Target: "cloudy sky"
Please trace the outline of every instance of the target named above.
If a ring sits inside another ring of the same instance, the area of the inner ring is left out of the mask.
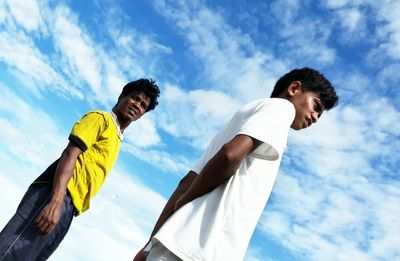
[[[339,107],[323,115],[319,124],[300,132],[290,131],[288,146],[272,195],[259,222],[246,255],[246,261],[400,260],[400,173],[400,88],[400,2],[396,0],[347,0],[195,1],[155,0],[151,1],[105,0],[75,1],[35,0],[0,0],[0,227],[4,226],[13,213],[30,182],[61,154],[72,126],[85,112],[95,109],[111,110],[125,82],[143,77],[156,79],[162,91],[159,107],[128,128],[119,159],[101,192],[94,199],[90,211],[75,219],[69,234],[51,260],[130,260],[146,240],[161,209],[181,177],[186,173],[212,137],[239,107],[254,99],[269,96],[275,82],[281,75],[294,68],[308,66],[318,69],[334,84],[341,99]]]

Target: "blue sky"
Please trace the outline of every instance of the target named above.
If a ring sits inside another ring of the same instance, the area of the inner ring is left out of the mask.
[[[314,1],[281,0],[269,1],[166,1],[105,1],[1,0],[0,5],[0,167],[1,197],[0,226],[5,226],[30,182],[61,154],[73,123],[89,110],[98,109],[111,110],[125,82],[144,77],[156,79],[162,91],[159,107],[128,128],[120,156],[102,191],[95,197],[89,211],[75,219],[69,234],[51,260],[130,260],[146,240],[163,205],[181,177],[186,173],[212,137],[241,105],[254,99],[269,96],[275,82],[281,75],[294,68],[308,66],[318,69],[332,81],[341,99],[339,107],[323,115],[319,124],[300,132],[290,131],[287,149],[270,200],[259,222],[246,255],[246,261],[295,260],[400,260],[400,209],[399,149],[400,145],[399,77],[400,62],[400,2],[396,0],[336,0]]]

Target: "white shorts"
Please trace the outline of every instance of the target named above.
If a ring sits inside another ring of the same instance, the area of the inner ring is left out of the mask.
[[[152,245],[146,259],[146,261],[183,261],[173,253],[167,249],[164,245],[159,242],[157,242],[153,245]]]

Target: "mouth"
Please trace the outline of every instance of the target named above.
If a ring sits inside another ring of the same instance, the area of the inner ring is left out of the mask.
[[[134,108],[130,107],[132,108],[129,108],[129,113],[133,115],[134,116],[138,115],[137,114],[137,112]]]
[[[308,126],[309,128],[312,124],[312,120],[310,118],[306,118],[305,120],[307,128]]]

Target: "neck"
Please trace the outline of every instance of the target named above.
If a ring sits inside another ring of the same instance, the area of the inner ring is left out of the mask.
[[[112,110],[115,114],[117,116],[118,124],[119,122],[121,132],[123,133],[126,128],[128,127],[131,122],[123,118],[119,111],[118,110],[116,106],[114,106],[114,108]]]

